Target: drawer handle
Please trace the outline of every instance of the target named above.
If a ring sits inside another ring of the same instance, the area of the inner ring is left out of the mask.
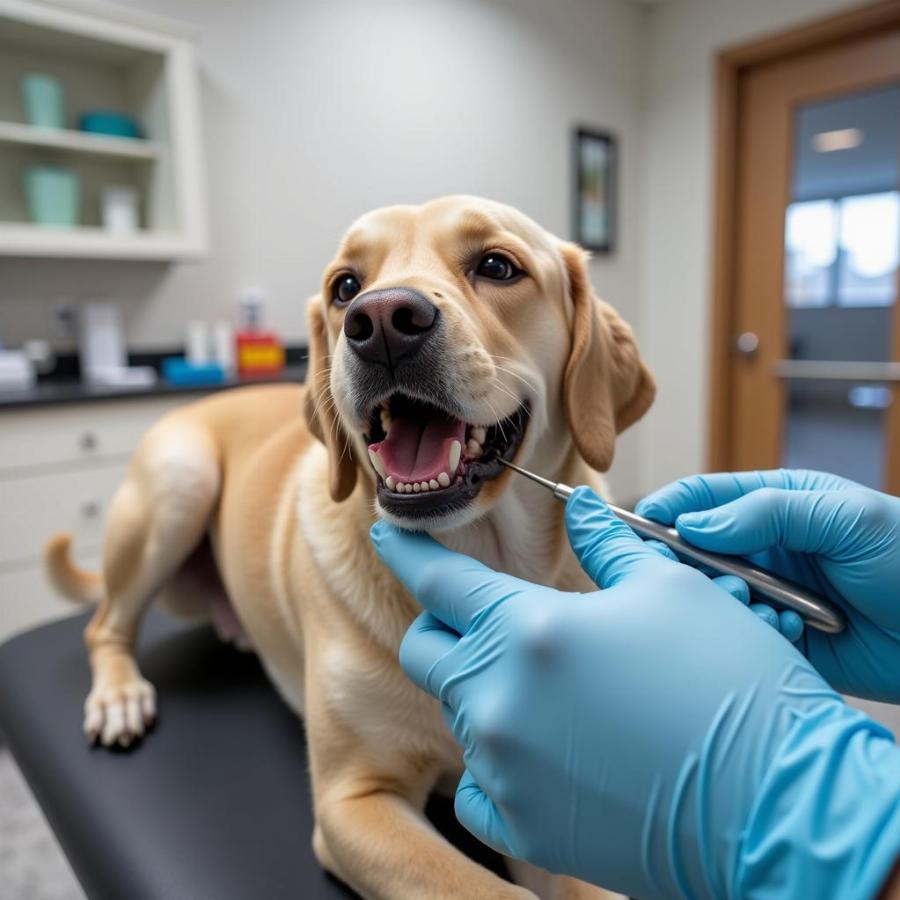
[[[98,517],[102,508],[99,503],[95,501],[85,501],[81,507],[81,513],[84,518],[89,519],[94,519]]]
[[[91,451],[97,448],[99,442],[96,434],[92,432],[89,431],[82,433],[79,442],[81,449],[85,451]]]

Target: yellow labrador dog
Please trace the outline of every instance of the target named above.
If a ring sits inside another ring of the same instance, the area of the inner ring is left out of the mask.
[[[133,651],[141,616],[155,596],[179,614],[213,617],[222,634],[253,646],[284,699],[306,722],[316,814],[314,849],[323,866],[367,898],[591,898],[604,896],[601,890],[512,861],[513,885],[469,860],[441,838],[421,814],[429,791],[461,773],[461,751],[445,727],[437,702],[412,686],[397,665],[398,644],[418,608],[374,554],[367,533],[378,515],[407,529],[427,529],[448,545],[507,573],[567,590],[592,589],[567,544],[560,503],[525,479],[512,480],[497,459],[513,459],[555,480],[601,486],[598,473],[611,465],[616,434],[639,418],[651,403],[655,387],[626,324],[591,292],[583,250],[559,240],[511,207],[472,197],[447,197],[423,205],[384,208],[364,216],[351,227],[309,307],[310,367],[306,386],[253,386],[198,401],[163,418],[144,437],[110,509],[102,578],[72,566],[66,534],[51,540],[47,550],[49,573],[64,594],[100,603],[86,634],[94,683],[85,707],[85,731],[105,745],[127,745],[141,736],[157,714],[154,689],[139,672]]]

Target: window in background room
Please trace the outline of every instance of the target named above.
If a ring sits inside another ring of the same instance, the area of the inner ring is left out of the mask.
[[[895,301],[900,245],[900,191],[888,191],[840,198],[790,203],[786,212],[785,235],[786,260],[785,273],[785,298],[790,307],[857,306],[889,306]]]
[[[840,206],[839,266],[837,284],[837,303],[842,306],[888,306],[895,302],[900,244],[900,191],[885,192],[844,198]]]
[[[791,307],[819,307],[829,305],[833,279],[832,272],[837,256],[837,223],[834,203],[830,200],[791,203],[786,212],[786,287],[786,300]]]

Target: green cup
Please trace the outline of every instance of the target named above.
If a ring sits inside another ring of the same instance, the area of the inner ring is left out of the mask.
[[[49,75],[33,73],[24,75],[21,80],[22,98],[26,121],[32,126],[60,129],[65,127],[63,88],[59,80]]]
[[[80,223],[80,182],[76,173],[62,167],[42,165],[34,165],[25,170],[24,177],[25,191],[30,218],[35,223],[42,226],[65,227],[74,228]]]

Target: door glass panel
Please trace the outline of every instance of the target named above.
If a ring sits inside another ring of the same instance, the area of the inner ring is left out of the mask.
[[[886,410],[895,399],[891,384],[826,377],[829,362],[886,362],[891,360],[893,310],[896,303],[900,238],[900,85],[803,105],[795,113],[793,182],[785,219],[785,299],[788,327],[787,358],[827,364],[786,380],[787,409],[783,433],[782,464],[788,467],[826,469],[873,487],[883,488]]]

